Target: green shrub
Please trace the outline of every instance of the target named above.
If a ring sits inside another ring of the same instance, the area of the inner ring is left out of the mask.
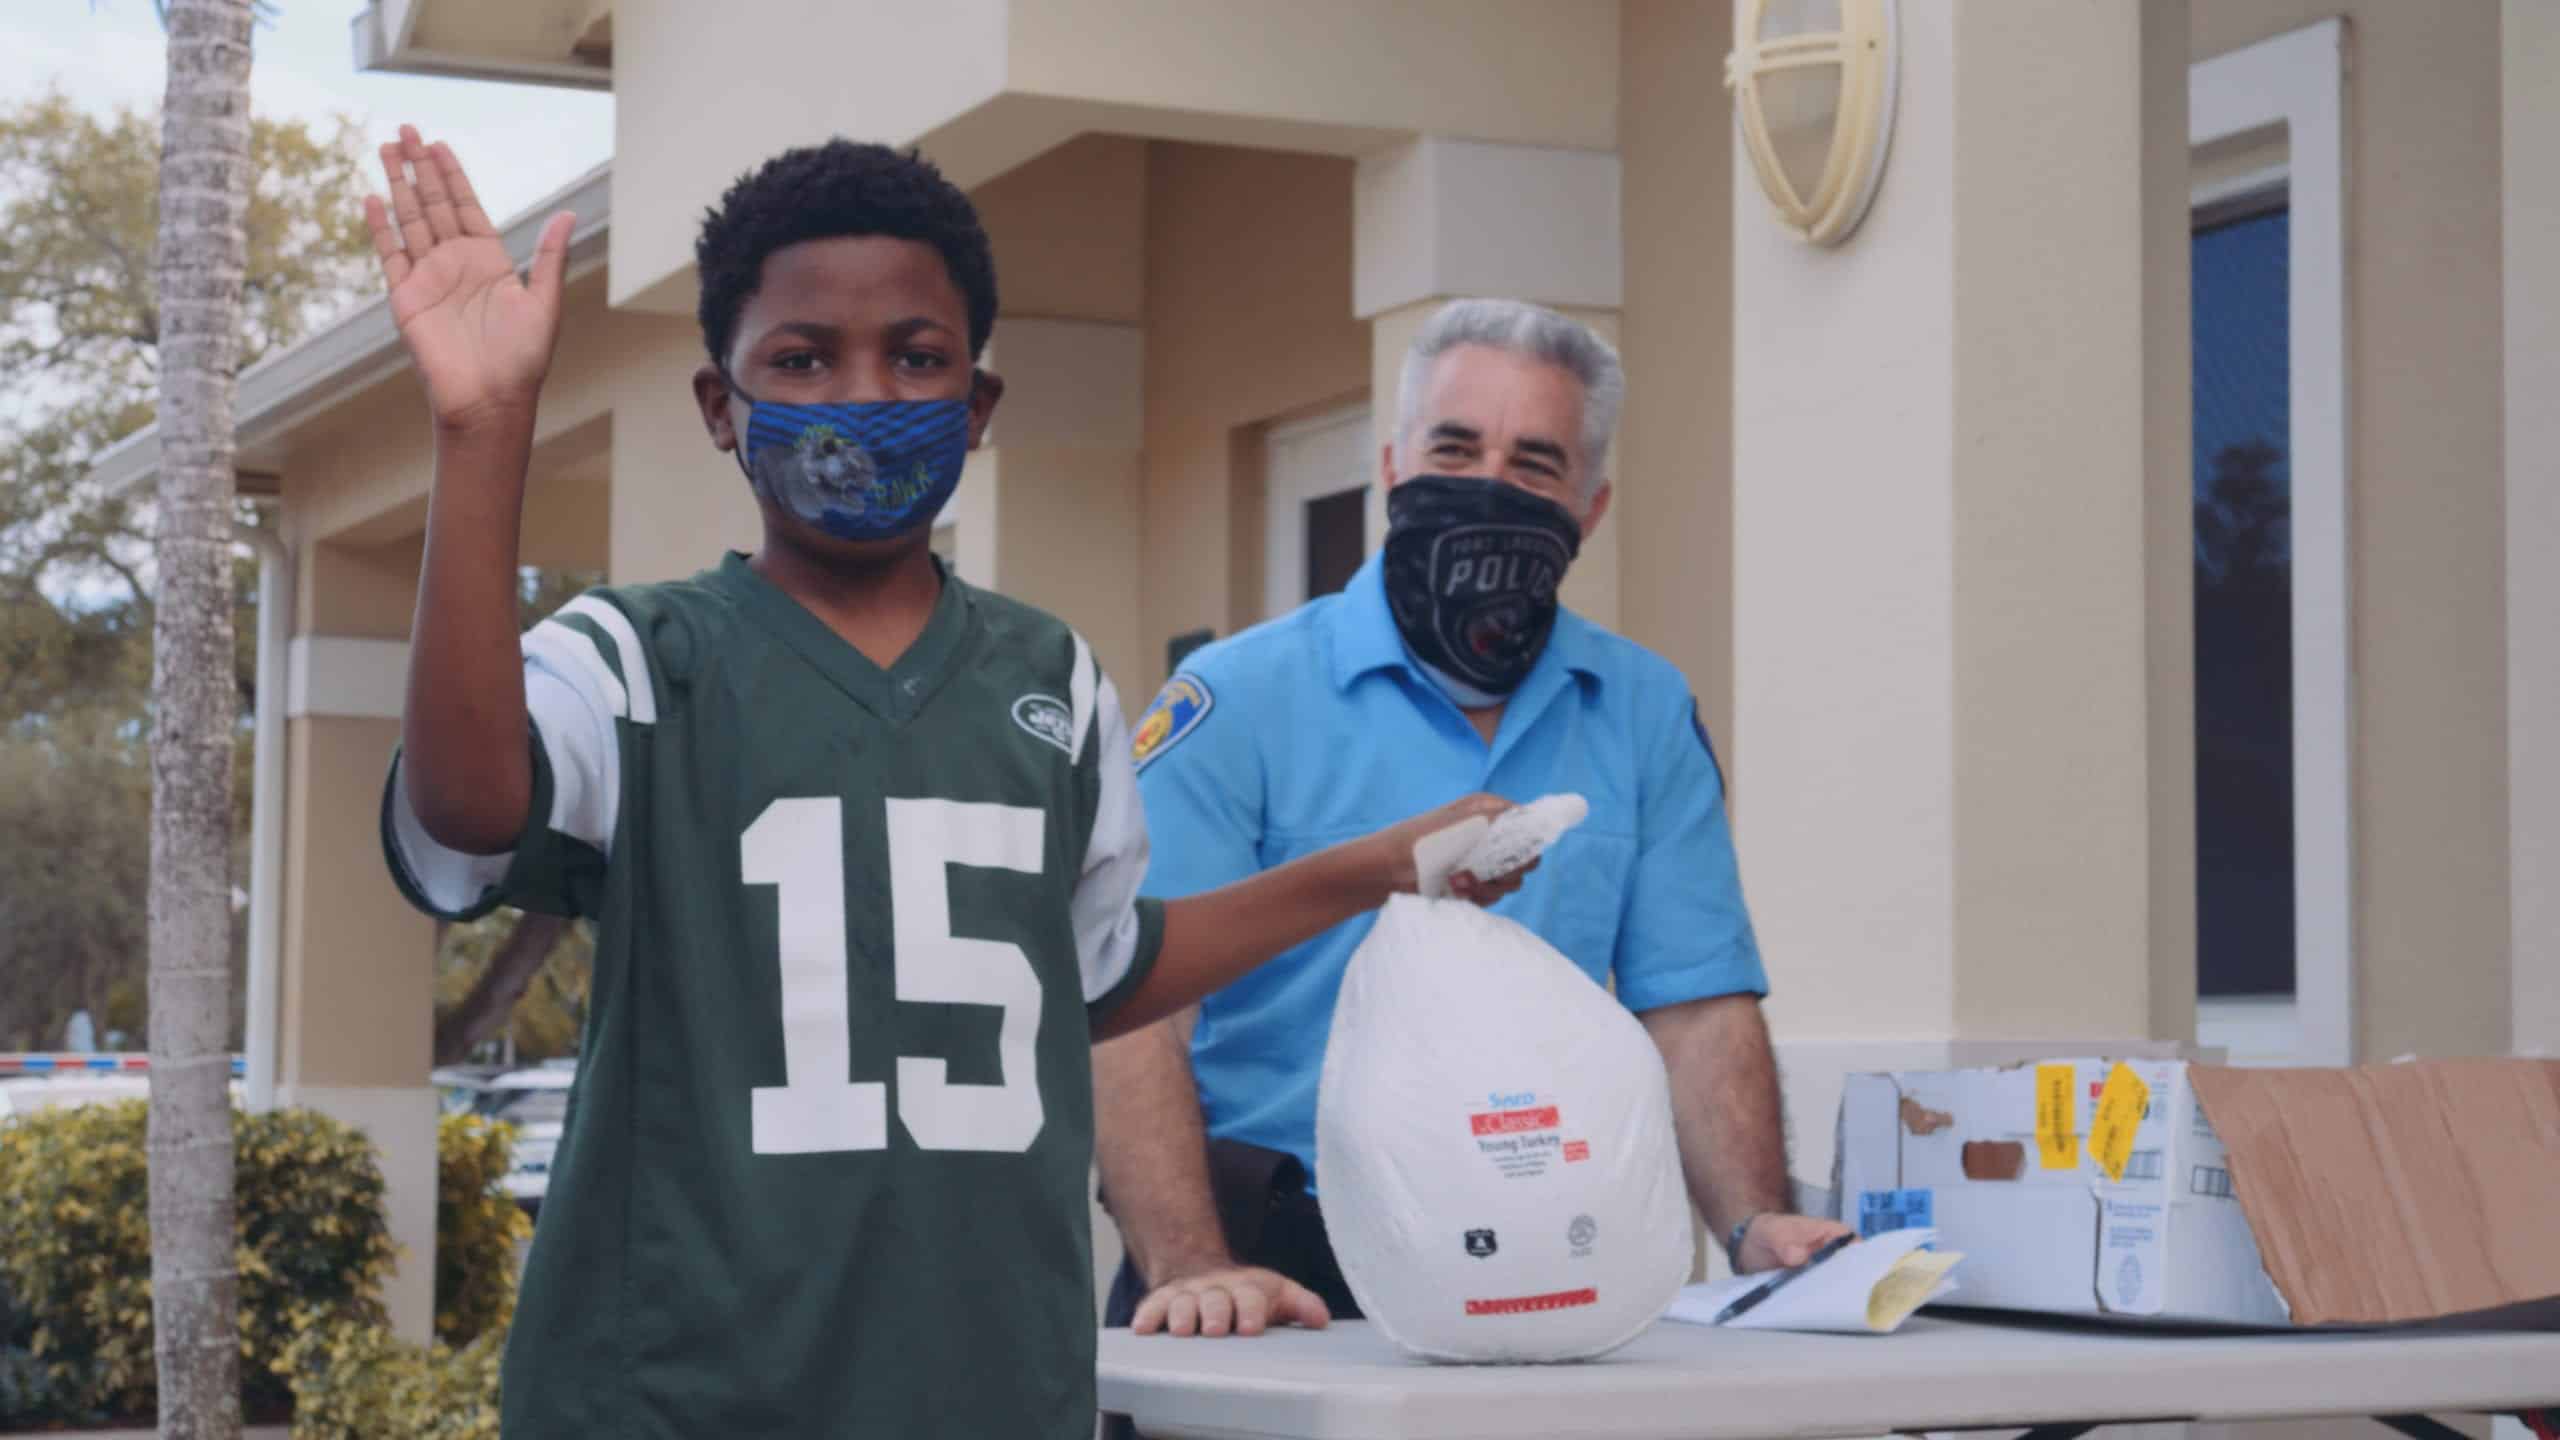
[[[41,1374],[13,1378],[15,1398],[40,1412],[0,1419],[75,1419],[149,1414],[154,1394],[146,1145],[147,1104],[134,1101],[46,1110],[0,1125],[0,1285],[11,1298],[10,1331],[0,1341],[30,1354]],[[361,1133],[324,1116],[290,1109],[253,1116],[234,1112],[235,1184],[244,1407],[250,1415],[275,1414],[288,1402],[285,1363],[294,1339],[324,1321],[381,1323],[380,1283],[395,1253],[383,1216],[383,1184],[372,1147]]]
[[[105,1417],[81,1412],[63,1398],[47,1364],[24,1347],[0,1342],[0,1426],[17,1417],[84,1423],[100,1421]]]
[[[289,1356],[294,1379],[295,1409],[292,1430],[295,1440],[499,1440],[499,1362],[504,1342],[503,1329],[491,1329],[460,1349],[439,1343],[423,1348],[398,1341],[376,1322],[321,1325],[308,1331]]]
[[[360,1317],[313,1325],[286,1358],[293,1385],[295,1440],[498,1440],[500,1360],[516,1294],[515,1249],[531,1227],[523,1211],[500,1185],[512,1162],[513,1127],[473,1115],[449,1115],[440,1120],[436,1324],[437,1343],[424,1348],[399,1341],[379,1322]]]
[[[513,1127],[472,1115],[447,1115],[440,1121],[435,1335],[442,1344],[464,1347],[484,1334],[503,1331],[513,1312],[516,1291],[515,1250],[530,1229],[530,1219],[500,1185],[511,1164]]]

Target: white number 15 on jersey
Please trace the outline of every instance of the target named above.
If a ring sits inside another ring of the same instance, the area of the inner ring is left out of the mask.
[[[1038,808],[917,799],[886,800],[895,995],[900,1002],[985,1005],[1001,1009],[998,1085],[953,1084],[944,1058],[897,1057],[898,1118],[920,1149],[1017,1152],[1028,1149],[1045,1122],[1034,1053],[1044,991],[1027,955],[1015,943],[954,937],[951,931],[947,867],[961,865],[1041,873],[1046,817]],[[752,1090],[753,1149],[756,1154],[804,1154],[885,1149],[887,1085],[850,1080],[848,948],[840,798],[776,799],[741,836],[744,883],[777,887],[785,1085]]]

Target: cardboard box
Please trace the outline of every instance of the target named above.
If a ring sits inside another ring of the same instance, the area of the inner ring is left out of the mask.
[[[2005,1068],[1850,1075],[1843,1092],[1835,1185],[1844,1219],[1866,1232],[1934,1224],[1944,1247],[1963,1252],[1956,1303],[2143,1322],[2267,1326],[2382,1325],[2480,1315],[2560,1294],[2560,1061],[2463,1061],[2327,1070],[2238,1070],[2165,1061],[2073,1057]]]

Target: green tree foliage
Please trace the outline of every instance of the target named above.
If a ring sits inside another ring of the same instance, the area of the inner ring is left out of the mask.
[[[146,494],[104,494],[88,478],[100,453],[153,420],[161,333],[154,276],[161,135],[158,115],[129,109],[100,116],[52,93],[0,109],[0,1046],[56,1045],[74,1008],[141,1045],[149,778],[146,748],[155,588]],[[241,347],[244,365],[291,344],[371,292],[371,255],[359,212],[367,184],[354,126],[254,119]],[[254,703],[254,566],[244,555],[235,569],[235,680],[243,720]],[[244,734],[236,765],[236,826],[245,832],[248,770]]]

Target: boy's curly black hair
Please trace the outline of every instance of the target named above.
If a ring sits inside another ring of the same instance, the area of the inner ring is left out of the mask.
[[[970,355],[977,359],[989,339],[997,312],[996,276],[989,240],[968,197],[916,151],[840,139],[784,152],[738,180],[706,215],[695,246],[700,290],[698,320],[713,363],[725,368],[742,309],[760,284],[762,264],[771,253],[801,241],[842,236],[883,235],[926,243],[939,252],[967,305]]]

